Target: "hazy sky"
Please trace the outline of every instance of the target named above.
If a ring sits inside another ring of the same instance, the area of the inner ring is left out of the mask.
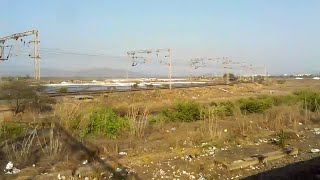
[[[208,56],[206,57],[230,56],[243,61],[249,61],[259,66],[266,64],[271,73],[288,72],[320,72],[320,0],[314,0],[237,0],[164,0],[160,1],[144,0],[89,0],[56,0],[52,1],[36,0],[21,1],[17,0],[1,0],[0,36],[33,29],[38,29],[40,38],[40,48],[58,48],[64,50],[94,54],[101,53],[109,55],[111,57],[101,57],[51,54],[41,51],[41,66],[45,68],[80,69],[86,69],[95,67],[122,68],[128,67],[128,59],[124,58],[128,50],[169,47],[174,49],[174,73],[179,74],[187,72],[190,58]],[[19,56],[11,58],[10,62],[1,63],[0,69],[7,68],[23,67],[32,71],[32,63],[25,53],[16,48],[14,52]],[[159,72],[166,72],[166,66],[155,63],[138,67],[134,71]],[[201,72],[210,71],[209,68],[202,68]]]

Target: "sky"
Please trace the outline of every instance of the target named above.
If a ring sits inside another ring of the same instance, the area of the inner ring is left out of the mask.
[[[226,56],[231,57],[236,61],[243,61],[251,63],[257,67],[267,66],[269,73],[295,73],[320,72],[320,1],[316,0],[303,1],[299,0],[270,0],[266,1],[254,0],[164,0],[160,1],[148,0],[137,0],[133,1],[125,0],[67,0],[57,0],[53,1],[33,0],[24,1],[14,0],[1,0],[0,37],[14,33],[35,29],[39,30],[40,49],[46,48],[91,54],[104,54],[104,57],[78,55],[56,54],[45,52],[40,52],[42,68],[60,69],[71,71],[95,68],[106,68],[125,69],[129,67],[133,71],[145,73],[164,74],[168,71],[166,65],[159,64],[155,57],[150,64],[142,64],[137,67],[130,67],[130,60],[126,56],[126,51],[153,48],[173,48],[173,64],[174,74],[218,72],[216,63],[196,70],[189,67],[191,58],[206,57],[217,57]],[[32,62],[26,52],[28,48],[24,47],[13,41],[8,43],[15,45],[10,61],[0,63],[0,71],[6,69],[18,70],[27,69],[32,73]]]

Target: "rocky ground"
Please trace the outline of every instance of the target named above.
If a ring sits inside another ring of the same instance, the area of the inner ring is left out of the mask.
[[[258,154],[275,151],[281,148],[273,142],[277,139],[271,135],[251,140],[234,143],[213,144],[209,142],[204,142],[198,143],[189,141],[187,136],[180,142],[179,146],[170,146],[170,143],[165,143],[166,139],[147,139],[137,142],[131,142],[118,143],[117,151],[110,151],[112,145],[103,141],[93,140],[94,147],[98,147],[99,151],[77,145],[77,143],[82,143],[75,140],[66,140],[70,146],[68,151],[63,154],[57,160],[47,157],[41,157],[36,161],[28,163],[19,163],[13,162],[13,166],[19,170],[14,174],[5,173],[4,170],[0,175],[0,179],[70,179],[70,177],[78,179],[240,179],[248,177],[255,179],[252,175],[298,162],[320,157],[320,152],[311,152],[312,150],[320,148],[320,130],[315,126],[301,126],[298,131],[294,132],[292,137],[288,141],[287,146],[299,148],[298,155],[285,157],[280,159],[231,171],[226,168],[225,164]],[[178,136],[179,128],[164,130],[168,136]],[[1,168],[5,170],[7,163],[11,159],[2,157]]]

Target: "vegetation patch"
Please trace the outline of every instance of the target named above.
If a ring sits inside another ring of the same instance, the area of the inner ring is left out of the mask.
[[[271,107],[273,103],[271,98],[267,98],[263,97],[264,98],[252,98],[240,99],[239,102],[238,100],[240,109],[243,114],[252,113],[261,113],[265,111],[265,110],[270,108]]]
[[[320,93],[319,91],[309,90],[301,90],[293,93],[298,97],[301,102],[303,102],[303,108],[309,110],[313,112],[318,112],[319,110],[320,97]]]
[[[26,130],[26,126],[24,124],[13,122],[5,122],[7,123],[2,123],[0,126],[0,140],[12,138],[14,138],[18,136],[23,134]]]
[[[58,90],[55,90],[59,93],[64,93],[68,92],[68,87],[67,86],[63,86],[56,89]]]
[[[210,107],[214,107],[215,111],[215,113],[216,115],[221,117],[226,116],[232,116],[234,115],[234,111],[235,105],[231,101],[228,101],[219,103],[212,102],[210,103]]]
[[[167,121],[171,121],[175,122],[179,121],[186,122],[190,122],[200,120],[201,110],[201,109],[200,105],[192,101],[186,101],[184,102],[178,102],[173,108],[169,109],[170,108],[165,108],[161,113],[165,119]]]
[[[119,133],[123,128],[128,127],[128,120],[125,118],[121,117],[114,112],[111,108],[103,107],[99,107],[92,109],[90,113],[87,125],[84,131],[83,130],[81,136],[94,135],[103,135],[107,136],[111,138],[116,138],[119,134]]]

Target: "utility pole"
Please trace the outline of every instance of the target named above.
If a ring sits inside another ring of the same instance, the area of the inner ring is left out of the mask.
[[[151,49],[143,50],[129,51],[128,50],[127,55],[132,58],[133,61],[132,66],[136,66],[140,64],[143,64],[150,61],[151,59],[151,55],[152,53],[156,53],[157,57],[159,56],[159,53],[169,53],[163,57],[168,58],[168,62],[164,64],[168,65],[168,70],[169,86],[170,92],[172,88],[172,49],[170,48],[159,48],[157,49]],[[138,54],[143,56],[135,56],[138,55]],[[162,63],[162,61],[159,62]]]
[[[169,52],[169,77],[170,81],[169,86],[170,92],[172,88],[172,56],[171,58],[172,54],[172,49],[169,48],[168,50]]]
[[[38,80],[39,82],[40,78],[40,74],[39,59],[38,44],[39,43],[38,38],[38,33],[37,31],[34,35],[34,42],[33,40],[34,46],[34,56],[31,58],[34,58],[34,75],[35,80]]]
[[[268,76],[267,67],[265,63],[264,68],[265,73],[264,71],[265,74],[265,76],[264,80],[267,81],[268,80]]]

